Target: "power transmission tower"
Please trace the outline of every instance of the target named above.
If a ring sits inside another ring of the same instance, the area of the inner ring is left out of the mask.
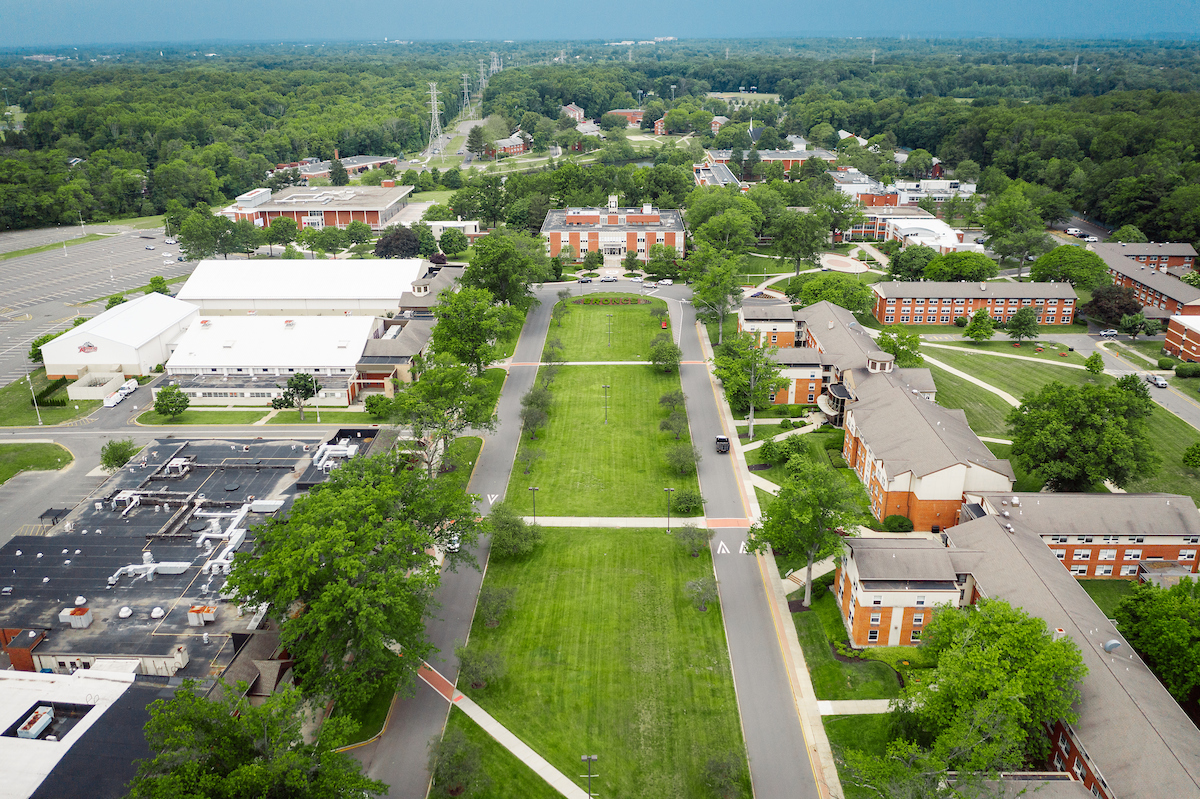
[[[628,52],[627,59],[627,61],[632,62],[633,58],[633,48],[630,48]]]
[[[473,118],[469,87],[469,77],[467,73],[462,73],[463,108],[464,114],[464,119],[469,119]]]
[[[1074,77],[1077,73],[1079,62],[1079,55],[1077,54],[1074,60],[1074,64],[1072,70],[1072,74]]]
[[[871,63],[873,67],[875,65],[876,49],[873,49],[872,52]]]
[[[431,113],[429,147],[431,154],[442,134],[442,130],[438,102],[438,94],[436,82],[429,82],[429,86]]]
[[[488,72],[488,63],[486,59],[480,59],[479,64],[479,75],[478,94],[481,99],[487,84]]]
[[[490,59],[489,76],[500,72],[502,68],[501,60],[497,53],[493,52],[490,55]]]

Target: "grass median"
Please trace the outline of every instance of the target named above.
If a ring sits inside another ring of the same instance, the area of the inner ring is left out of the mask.
[[[38,413],[40,412],[42,425],[55,425],[88,415],[101,405],[101,401],[93,400],[67,401],[66,406],[40,406],[36,411],[33,405],[30,384],[23,378],[0,389],[0,426],[38,426]],[[47,379],[44,369],[39,369],[31,374],[33,391],[39,393],[51,386],[51,381]],[[65,387],[53,393],[52,399],[67,399]]]
[[[531,486],[538,486],[537,513],[547,516],[664,516],[666,511],[664,488],[699,490],[695,474],[684,476],[667,464],[666,453],[672,446],[691,443],[686,430],[678,443],[672,433],[659,430],[659,422],[669,414],[658,403],[660,396],[680,389],[679,376],[662,372],[645,365],[563,366],[552,386],[554,401],[547,424],[531,442],[528,432],[523,434],[522,446],[534,446],[546,455],[535,462],[529,475],[520,462],[514,464],[506,496],[523,515],[532,515]],[[608,385],[608,421],[606,425],[604,385]]]
[[[61,445],[49,443],[35,443],[31,444],[0,444],[0,485],[17,474],[28,471],[58,470],[73,462],[73,455]]]
[[[1014,355],[1057,363],[1084,365],[1086,360],[1080,353],[1068,350],[1068,345],[1048,340],[1024,341],[1018,349],[1010,339],[980,342],[966,341],[952,341],[934,342],[938,345],[924,348],[924,353],[938,359],[938,353],[946,352],[946,347],[954,347],[968,352],[989,353],[1004,355]],[[1043,351],[1038,352],[1039,346]]]
[[[1071,368],[1052,362],[1043,363],[998,357],[981,352],[973,352],[942,349],[928,349],[923,353],[931,358],[975,377],[1012,395],[1019,401],[1026,393],[1037,390],[1053,381],[1076,386],[1096,383],[1107,385],[1114,382],[1114,378],[1106,375],[1093,375],[1083,369]]]
[[[153,410],[146,411],[137,417],[137,422],[143,425],[160,426],[215,425],[225,424],[236,425],[250,424],[263,418],[267,414],[267,409],[249,410],[197,410],[189,409],[175,417],[164,416]]]
[[[560,799],[561,794],[492,737],[457,707],[452,707],[446,727],[447,734],[456,729],[462,730],[467,740],[479,747],[481,770],[490,780],[489,789],[474,795],[479,799],[506,799],[513,796],[522,799]],[[567,772],[568,776],[573,777],[573,772]]]
[[[380,419],[361,411],[354,411],[323,409],[319,413],[320,422],[318,422],[318,414],[315,406],[309,405],[305,408],[304,418],[302,421],[298,410],[282,410],[269,420],[266,424],[275,425],[320,424],[324,425],[335,424],[343,424],[357,426],[370,426],[383,424]]]
[[[651,308],[666,306],[663,300],[639,298],[636,294],[618,293],[589,293],[582,297],[576,296],[566,301],[569,309],[560,325],[552,321],[546,340],[560,339],[564,346],[564,358],[568,361],[649,361],[651,340],[662,331],[660,321],[651,316]],[[613,300],[637,303],[641,299],[645,304],[578,304],[581,299],[594,303]],[[609,327],[610,314],[612,335],[610,347]]]
[[[514,608],[497,628],[488,628],[477,615],[469,640],[483,651],[501,655],[509,675],[481,690],[459,687],[558,769],[572,778],[579,774],[580,754],[601,753],[593,790],[602,797],[707,797],[702,771],[709,758],[744,751],[719,601],[710,602],[706,612],[696,611],[684,590],[687,581],[712,576],[712,560],[707,551],[693,559],[661,530],[584,528],[546,529],[544,543],[525,559],[489,562],[485,586],[517,588]],[[747,778],[739,795],[750,796]]]
[[[936,402],[946,408],[964,410],[969,425],[976,435],[1007,439],[1010,434],[1005,420],[1013,406],[999,396],[931,364],[930,369],[937,387]]]

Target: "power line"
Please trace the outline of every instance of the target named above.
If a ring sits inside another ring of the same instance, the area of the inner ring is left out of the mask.
[[[440,113],[438,103],[438,94],[436,82],[429,82],[431,114],[429,149],[432,151],[439,138],[442,136],[442,129],[440,119]]]

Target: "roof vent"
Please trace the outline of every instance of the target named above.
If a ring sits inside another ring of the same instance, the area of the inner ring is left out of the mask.
[[[211,320],[201,320],[200,324],[202,329],[206,329],[211,327]]]
[[[1052,633],[1052,640],[1055,641],[1061,640],[1063,638],[1067,636],[1066,632],[1064,628],[1059,627],[1054,629]]]
[[[1005,528],[1009,533],[1013,533],[1014,531],[1014,527],[1009,523],[1010,524],[1005,524]]]
[[[1121,646],[1121,642],[1116,639],[1110,639],[1104,643],[1103,648],[1106,653],[1111,653]]]
[[[1012,505],[1015,506],[1019,506],[1020,504],[1020,498],[1017,496],[1013,496],[1012,499]]]
[[[1009,511],[1005,510],[1001,512],[1001,515],[1006,518],[1009,518],[1011,515]]]
[[[987,287],[986,282],[981,282],[980,285],[980,289],[981,291],[985,291]]]

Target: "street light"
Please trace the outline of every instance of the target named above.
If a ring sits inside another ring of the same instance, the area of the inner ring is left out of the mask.
[[[671,494],[676,489],[669,487],[664,489],[667,499],[667,532],[669,535],[671,530],[670,525],[670,510]]]
[[[587,763],[588,771],[587,777],[588,779],[588,796],[590,797],[594,796],[591,791],[592,765],[599,757],[596,755],[585,755],[581,757],[581,761]],[[598,777],[600,775],[594,775]]]
[[[40,427],[43,423],[40,414],[40,410],[37,403],[36,394],[33,389],[31,377],[31,374],[27,374],[26,378],[30,388],[31,394],[33,398],[33,404],[35,408],[35,413],[37,414],[38,424]]]
[[[674,101],[675,97],[675,91],[677,87],[677,85],[675,84],[671,84],[670,87],[672,91],[672,101]]]
[[[529,487],[528,489],[531,493],[533,504],[533,521],[536,525],[536,492],[540,489],[537,487]]]
[[[608,320],[608,347],[611,348],[611,341],[613,329],[612,327],[613,323],[613,313],[607,314]]]
[[[605,408],[605,424],[609,423],[608,422],[608,390],[611,386],[607,384],[603,384],[602,387],[605,392],[605,400],[604,404]]]

